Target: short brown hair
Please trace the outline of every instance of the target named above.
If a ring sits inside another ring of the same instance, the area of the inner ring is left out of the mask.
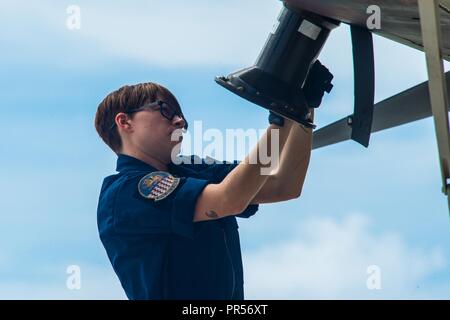
[[[182,114],[181,109],[177,100],[173,94],[166,88],[161,85],[156,83],[149,82],[132,85],[126,85],[115,91],[107,95],[99,105],[96,113],[95,122],[95,127],[99,135],[102,139],[115,153],[119,153],[122,147],[122,142],[118,131],[117,126],[113,126],[115,122],[115,117],[118,113],[122,112],[126,113],[138,108],[147,103],[154,102],[159,97],[164,99],[175,107],[180,114]]]

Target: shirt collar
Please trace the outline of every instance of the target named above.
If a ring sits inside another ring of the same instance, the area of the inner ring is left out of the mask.
[[[119,154],[118,156],[116,170],[117,172],[121,172],[126,170],[147,171],[158,171],[157,169],[150,165],[134,157],[123,154]]]
[[[134,157],[123,154],[119,154],[117,161],[116,170],[117,172],[132,171],[143,171],[150,172],[161,171],[146,163],[145,162]],[[177,175],[185,175],[189,174],[191,175],[195,175],[195,170],[192,169],[192,166],[187,167],[182,165],[178,165],[171,162],[167,165],[168,172]]]

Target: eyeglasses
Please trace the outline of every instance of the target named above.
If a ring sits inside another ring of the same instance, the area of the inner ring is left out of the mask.
[[[177,111],[174,107],[164,101],[158,99],[154,102],[149,103],[138,108],[130,110],[131,111],[126,112],[126,114],[130,114],[138,112],[145,110],[149,110],[156,111],[158,106],[159,108],[160,114],[171,122],[175,116],[178,116],[184,120],[185,126],[184,124],[184,129],[187,130],[188,126],[188,124],[186,120],[182,114]],[[116,125],[115,121],[112,126],[108,130],[112,130]]]

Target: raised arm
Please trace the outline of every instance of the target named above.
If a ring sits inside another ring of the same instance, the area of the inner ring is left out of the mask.
[[[255,196],[250,203],[270,203],[284,201],[296,198],[300,196],[305,179],[310,159],[312,144],[312,129],[308,129],[291,120],[285,119],[285,123],[290,123],[291,125],[288,137],[281,152],[280,159],[279,170],[268,178],[265,184]],[[314,116],[314,111],[312,110],[312,116]]]
[[[267,169],[273,165],[273,163],[263,164],[260,157],[260,150],[262,150],[262,154],[272,155],[272,142],[277,143],[286,141],[290,131],[291,125],[280,128],[274,125],[270,125],[266,132],[252,151],[240,164],[229,173],[221,183],[207,185],[197,200],[194,218],[194,221],[199,221],[215,219],[230,215],[236,215],[245,210],[255,196],[270,177],[271,175],[267,174],[263,174],[263,169]],[[278,135],[273,136],[274,131],[278,132],[279,141],[271,141]]]

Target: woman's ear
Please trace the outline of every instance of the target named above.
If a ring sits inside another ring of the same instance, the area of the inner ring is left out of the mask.
[[[115,120],[116,123],[119,129],[120,128],[123,130],[127,130],[131,129],[131,126],[129,122],[129,116],[126,114],[121,112],[116,115]]]

